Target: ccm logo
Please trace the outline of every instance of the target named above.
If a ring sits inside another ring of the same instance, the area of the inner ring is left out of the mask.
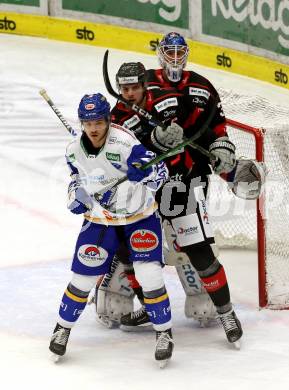
[[[232,61],[230,57],[225,55],[225,53],[221,53],[223,54],[217,55],[216,59],[217,57],[217,65],[230,68],[232,65]]]
[[[275,81],[280,83],[283,84],[287,84],[288,82],[288,75],[281,70],[283,69],[278,70],[280,71],[275,71]]]
[[[90,41],[94,40],[95,36],[93,31],[89,30],[84,26],[84,28],[82,29],[77,29],[76,31],[76,35],[77,39],[84,40],[90,40]]]

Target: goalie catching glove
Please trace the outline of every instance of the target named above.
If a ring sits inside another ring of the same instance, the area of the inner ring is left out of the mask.
[[[183,128],[176,123],[174,122],[166,128],[164,130],[162,127],[158,126],[152,131],[151,136],[151,140],[154,146],[159,150],[165,152],[176,147],[178,145],[183,142]]]
[[[211,164],[213,169],[216,174],[228,173],[232,171],[236,165],[235,146],[229,139],[229,138],[225,136],[217,139],[210,145],[209,150],[210,153],[216,157],[211,157]]]
[[[232,190],[235,195],[243,199],[256,199],[260,197],[267,173],[265,163],[259,162],[254,160],[246,159],[241,159],[237,161],[236,167],[233,172],[229,174],[228,180],[233,182]]]

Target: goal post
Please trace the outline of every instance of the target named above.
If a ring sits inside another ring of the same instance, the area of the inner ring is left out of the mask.
[[[237,121],[227,119],[227,129],[229,137],[236,146],[236,154],[237,158],[245,157],[265,162],[268,172],[265,185],[261,196],[257,201],[240,199],[235,196],[224,181],[218,177],[212,176],[209,193],[209,209],[212,219],[217,244],[222,248],[257,249],[258,257],[259,308],[282,309],[289,309],[289,125],[279,125],[269,126],[264,129],[260,127],[253,127]]]
[[[263,192],[260,197],[256,202],[256,230],[257,242],[256,242],[258,262],[258,285],[259,307],[262,308],[266,307],[268,304],[266,288],[266,248],[265,225],[265,209],[264,204],[265,196]],[[255,158],[257,161],[264,162],[264,140],[265,130],[263,129],[255,128],[239,122],[227,118],[227,125],[229,133],[233,132],[231,129],[249,134],[250,134],[254,137],[255,149]],[[237,141],[236,144],[237,156],[239,146]],[[230,136],[233,141],[236,137],[232,134]]]

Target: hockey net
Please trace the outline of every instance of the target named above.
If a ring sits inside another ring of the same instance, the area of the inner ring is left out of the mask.
[[[209,209],[212,216],[216,236],[216,240],[220,247],[227,248],[258,249],[259,299],[259,306],[277,309],[289,309],[289,123],[289,109],[282,107],[276,106],[262,97],[240,95],[220,89],[220,94],[226,117],[230,118],[227,123],[229,136],[235,144],[237,157],[245,157],[265,161],[268,170],[268,174],[263,194],[258,201],[246,201],[235,196],[228,188],[225,182],[214,175],[211,181],[209,200]]]

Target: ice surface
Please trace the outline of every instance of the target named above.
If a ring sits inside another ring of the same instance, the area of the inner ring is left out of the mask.
[[[1,389],[60,389],[64,390],[111,389],[117,390],[164,389],[258,389],[265,388],[286,389],[289,384],[288,372],[289,350],[289,316],[287,311],[258,311],[257,296],[257,265],[255,252],[222,251],[220,258],[226,269],[230,283],[233,302],[244,328],[241,351],[236,351],[227,344],[223,330],[218,326],[202,329],[194,322],[184,317],[184,294],[173,269],[167,266],[165,273],[173,311],[175,350],[172,360],[165,370],[160,370],[153,359],[154,337],[153,333],[141,334],[122,333],[119,329],[109,330],[96,322],[93,305],[89,306],[72,332],[66,358],[55,366],[50,359],[48,348],[49,339],[54,326],[60,299],[70,276],[69,266],[77,234],[81,224],[81,217],[74,216],[66,210],[66,185],[68,181],[63,155],[70,137],[55,115],[38,94],[39,89],[45,88],[70,123],[77,128],[76,107],[83,94],[97,91],[107,95],[102,78],[102,61],[104,49],[95,47],[0,34],[0,170],[1,174],[0,201],[1,216],[0,301]],[[263,83],[202,67],[189,65],[206,76],[217,86],[248,94],[257,94],[282,105],[289,101],[289,91]],[[109,60],[111,81],[121,62],[141,60],[147,67],[158,67],[156,58],[129,52],[111,50]],[[108,96],[113,104],[115,100]]]

